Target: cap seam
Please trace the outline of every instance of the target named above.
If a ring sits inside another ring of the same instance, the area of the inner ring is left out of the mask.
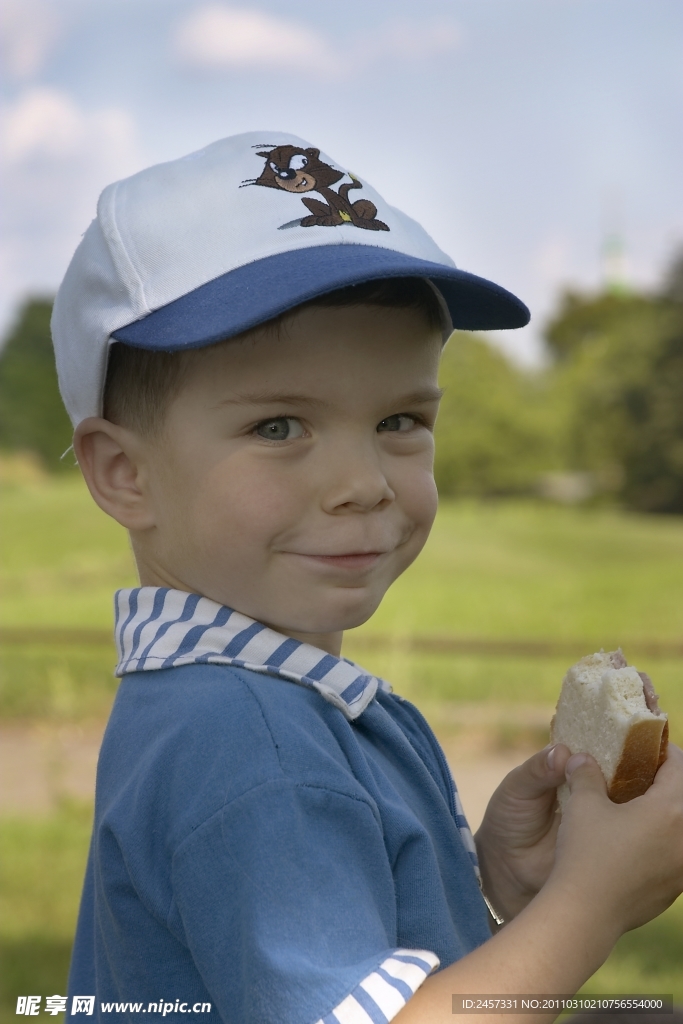
[[[120,231],[116,214],[116,198],[121,182],[117,182],[112,185],[110,198],[107,209],[101,211],[107,218],[108,223],[104,225],[104,237],[115,265],[130,288],[131,282],[134,287],[135,304],[139,307],[138,318],[145,316],[152,311],[146,295],[142,279],[127,249]]]

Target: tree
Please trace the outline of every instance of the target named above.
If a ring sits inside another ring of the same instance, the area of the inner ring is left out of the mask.
[[[546,337],[556,360],[554,388],[563,396],[567,413],[565,425],[565,451],[569,467],[602,472],[618,468],[621,476],[620,496],[626,506],[642,511],[683,514],[683,297],[682,293],[683,263],[680,257],[673,264],[662,292],[649,295],[566,296],[558,316],[548,327]]]
[[[58,470],[71,467],[74,461],[67,459],[60,461],[61,456],[71,444],[72,428],[59,393],[50,331],[51,301],[46,298],[33,298],[26,301],[19,312],[17,321],[0,355],[0,447],[9,450],[25,450],[39,454],[47,469]]]
[[[539,473],[553,467],[556,461],[555,446],[556,428],[546,399],[542,377],[525,374],[515,367],[501,353],[480,337],[459,331],[449,341],[442,360],[440,380],[445,389],[435,431],[436,448],[435,475],[440,495],[498,495],[526,493],[533,490]]]
[[[662,298],[671,302],[683,305],[683,249],[680,249],[674,257],[665,276],[664,285],[662,292]]]
[[[569,290],[562,296],[558,313],[546,326],[544,336],[552,357],[559,363],[567,362],[593,343],[599,341],[612,326],[622,324],[629,315],[648,301],[644,297],[627,293],[616,293],[609,291],[590,296]]]

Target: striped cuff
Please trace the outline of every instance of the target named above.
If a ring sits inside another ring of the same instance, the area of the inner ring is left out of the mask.
[[[387,958],[369,975],[330,1013],[315,1024],[388,1024],[407,1003],[431,972],[437,968],[440,962],[437,956],[430,951],[398,949]]]

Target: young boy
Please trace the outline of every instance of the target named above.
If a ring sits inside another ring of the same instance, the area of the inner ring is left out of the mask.
[[[439,401],[436,368],[450,329],[510,328],[526,323],[528,310],[503,288],[457,269],[417,224],[385,203],[368,185],[295,136],[267,133],[236,136],[107,188],[54,304],[53,330],[62,394],[74,422],[76,455],[95,502],[129,531],[142,585],[116,595],[119,690],[100,755],[94,827],[70,975],[69,1013],[143,1021],[206,1013],[231,1024],[451,1021],[453,993],[572,993],[599,967],[621,934],[663,911],[683,889],[683,754],[673,747],[650,792],[626,805],[611,805],[597,764],[562,747],[543,750],[509,775],[492,799],[474,845],[439,745],[421,715],[386,685],[340,655],[343,631],[365,622],[426,541],[438,503],[432,473],[432,431]],[[554,789],[566,776],[573,792],[559,830]]]

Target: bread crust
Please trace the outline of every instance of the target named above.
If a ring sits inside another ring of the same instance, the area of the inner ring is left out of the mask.
[[[625,803],[638,796],[643,795],[652,784],[657,770],[666,758],[668,741],[668,719],[662,716],[640,721],[633,725],[628,733],[620,759],[608,790],[609,798],[616,803]]]

